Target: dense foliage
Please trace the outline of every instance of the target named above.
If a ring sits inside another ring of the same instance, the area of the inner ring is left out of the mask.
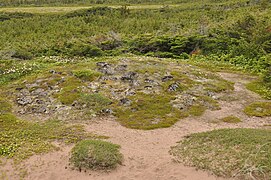
[[[259,73],[264,74],[264,83],[270,87],[271,41],[271,32],[270,3],[266,1],[228,1],[224,2],[204,1],[204,5],[196,1],[176,1],[173,3],[182,3],[182,6],[162,6],[155,9],[129,9],[129,6],[123,6],[119,8],[107,7],[96,7],[63,13],[50,13],[40,14],[30,13],[8,12],[0,11],[0,59],[29,59],[39,56],[77,56],[92,57],[106,55],[117,55],[123,53],[130,52],[138,54],[161,57],[169,57],[187,59],[195,55],[200,59],[210,59],[214,61],[228,62],[247,70]],[[143,2],[150,3],[146,1],[132,1],[129,3],[139,3]],[[29,1],[17,1],[23,4],[33,2]],[[108,1],[105,3],[120,3],[120,1]],[[101,3],[101,1],[96,1],[90,3]],[[158,3],[158,1],[149,1],[152,3]],[[59,1],[44,1],[50,3]],[[65,0],[60,2],[65,4]],[[43,3],[43,1],[34,1]]]

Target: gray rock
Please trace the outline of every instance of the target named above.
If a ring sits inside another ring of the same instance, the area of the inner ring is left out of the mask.
[[[17,103],[20,105],[24,105],[22,106],[29,104],[33,103],[32,102],[32,101],[31,97],[27,96],[19,98],[17,98]]]
[[[170,85],[169,84],[168,91],[173,92],[178,90],[179,86],[177,83],[174,83]]]
[[[115,69],[115,71],[126,71],[127,67],[127,65],[118,65]]]
[[[138,75],[136,72],[129,72],[125,74],[121,77],[121,80],[126,81],[132,81],[136,79]]]
[[[50,70],[49,73],[54,74],[57,72],[54,70]]]
[[[162,82],[165,82],[173,79],[173,76],[169,75],[168,76],[164,76],[162,79]]]
[[[120,104],[123,105],[127,106],[131,105],[131,100],[128,99],[128,98],[124,98],[120,100]]]
[[[113,110],[112,109],[106,108],[107,109],[102,109],[101,112],[103,114],[113,114]]]

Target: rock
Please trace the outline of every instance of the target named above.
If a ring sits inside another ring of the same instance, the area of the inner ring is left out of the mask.
[[[36,83],[32,83],[34,84],[26,84],[26,88],[30,89],[40,86]]]
[[[24,105],[22,106],[29,104],[33,103],[32,102],[32,101],[31,97],[27,96],[19,98],[17,98],[17,103],[20,105]]]
[[[124,98],[120,100],[120,104],[123,105],[127,106],[131,105],[131,100],[128,99],[128,98]]]
[[[154,83],[155,81],[147,78],[143,81],[146,83]]]
[[[39,88],[31,92],[32,95],[39,96],[47,96],[48,95],[48,91],[47,93],[44,89],[41,88]]]
[[[138,75],[136,72],[129,72],[125,74],[121,77],[121,80],[126,81],[132,81],[136,79]]]
[[[109,64],[105,62],[98,62],[97,61],[96,66],[101,67],[109,66]]]
[[[126,92],[125,90],[125,96],[132,96],[136,94],[136,92],[131,90],[127,90]]]
[[[30,93],[28,89],[23,89],[21,90],[20,91],[21,95],[24,96],[30,95]]]
[[[50,70],[49,73],[54,74],[57,72],[54,70]]]
[[[21,87],[18,87],[14,90],[20,91],[25,88]]]
[[[174,83],[168,86],[168,91],[173,92],[178,90],[179,86],[177,83]]]
[[[127,67],[127,65],[118,65],[115,69],[115,71],[126,71]]]
[[[109,63],[103,62],[97,62],[96,65],[100,68],[97,70],[105,74],[110,75],[112,75],[116,72],[114,70]]]
[[[173,76],[169,75],[168,76],[164,76],[162,79],[162,82],[165,82],[173,79]]]
[[[106,114],[113,114],[113,110],[108,108],[104,109],[103,110],[102,108],[101,113]]]
[[[149,85],[143,87],[146,89],[152,89],[153,87]]]

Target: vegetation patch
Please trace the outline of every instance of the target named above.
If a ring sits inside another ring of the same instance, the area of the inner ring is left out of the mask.
[[[82,140],[76,144],[72,150],[70,159],[71,163],[81,171],[81,169],[85,169],[104,170],[116,168],[116,166],[122,162],[123,157],[121,153],[119,151],[120,146],[118,145],[103,141],[99,140]]]
[[[269,179],[271,176],[271,130],[253,129],[221,129],[208,132],[194,134],[187,136],[184,140],[180,141],[178,145],[172,148],[170,152],[177,158],[177,160],[191,166],[194,166],[198,168],[212,171],[215,174],[219,176],[230,177],[240,177],[243,179],[249,178],[262,179]]]
[[[169,127],[179,120],[183,115],[180,110],[171,106],[170,102],[174,97],[164,94],[165,95],[153,94],[147,94],[139,93],[135,96],[131,97],[132,102],[131,107],[123,108],[118,108],[116,115],[118,118],[117,120],[123,125],[130,128],[141,129],[149,129],[162,128]]]
[[[78,103],[84,106],[85,104],[85,108],[91,109],[95,111],[96,112],[101,112],[101,110],[108,108],[109,105],[112,104],[112,101],[108,98],[102,95],[103,94],[96,93],[92,93],[94,94],[82,94],[78,100]]]
[[[71,76],[72,77],[68,77],[61,86],[62,88],[60,92],[56,94],[55,95],[56,98],[62,103],[66,105],[70,105],[76,100],[78,100],[81,94],[81,92],[80,87],[84,84],[81,81],[76,78]]]
[[[101,76],[101,73],[95,72],[97,71],[87,70],[76,70],[78,71],[73,71],[73,73],[76,77],[86,81],[93,81],[97,79],[97,78]]]
[[[44,153],[53,150],[58,149],[50,142],[57,140],[66,143],[73,143],[86,138],[94,138],[96,135],[86,133],[82,126],[78,125],[66,125],[60,121],[50,120],[43,123],[36,123],[18,119],[17,117],[9,113],[5,113],[0,115],[0,156],[12,157],[16,159],[24,159],[34,154]]]
[[[242,122],[241,119],[235,116],[228,116],[226,117],[225,117],[221,119],[220,120],[227,123],[237,123]]]
[[[12,108],[12,105],[8,103],[5,99],[0,98],[0,115],[3,114],[10,112],[11,112]]]
[[[253,103],[247,106],[244,111],[247,115],[252,116],[256,116],[260,117],[271,116],[271,102],[257,102]]]
[[[270,100],[271,100],[271,87],[269,87],[263,82],[259,81],[255,81],[255,82],[248,83],[246,86],[249,90],[254,92],[260,95],[264,98]]]

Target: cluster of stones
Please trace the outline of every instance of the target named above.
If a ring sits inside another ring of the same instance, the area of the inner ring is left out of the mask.
[[[165,90],[162,85],[167,82],[172,82],[166,87],[168,92],[179,92],[174,94],[175,98],[171,103],[173,107],[183,110],[193,105],[197,101],[197,97],[204,95],[210,96],[212,98],[216,95],[212,92],[205,92],[202,85],[200,83],[185,91],[179,91],[182,82],[174,81],[174,77],[168,71],[163,74],[159,71],[152,74],[148,73],[139,73],[137,68],[136,70],[133,65],[137,63],[138,67],[144,66],[144,63],[140,65],[140,62],[134,62],[128,59],[122,59],[116,64],[105,62],[100,62],[96,63],[96,70],[103,74],[97,81],[89,82],[85,82],[86,86],[82,87],[87,93],[97,93],[101,92],[114,101],[118,101],[120,106],[129,106],[133,103],[130,97],[138,93],[153,94],[159,94],[164,93]],[[53,97],[54,94],[61,91],[59,85],[65,81],[66,76],[73,76],[72,73],[68,74],[62,76],[62,73],[54,70],[50,70],[50,74],[60,74],[62,78],[52,86],[47,85],[47,80],[52,80],[53,76],[48,79],[38,79],[33,83],[29,83],[24,82],[24,87],[15,89],[17,98],[16,101],[20,108],[19,113],[25,114],[28,113],[37,113],[50,114],[60,110],[72,108],[78,108],[75,101],[71,106],[63,105],[55,99]],[[103,109],[102,114],[112,114],[114,110],[110,109]],[[201,102],[208,108],[213,108],[207,103]],[[208,79],[204,79],[205,82]]]

